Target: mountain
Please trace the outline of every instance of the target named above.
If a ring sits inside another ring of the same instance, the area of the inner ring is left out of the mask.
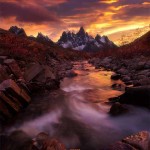
[[[145,55],[150,55],[150,31],[148,32],[137,39],[130,43],[120,47],[119,50],[119,51],[123,52],[121,51],[124,51],[124,53],[128,53],[132,55],[134,52],[134,56],[136,54],[142,55],[147,54]]]
[[[16,26],[12,26],[11,28],[10,26],[9,32],[13,33],[20,36],[27,36],[23,28],[19,28]]]
[[[39,40],[43,41],[52,42],[52,41],[48,36],[44,35],[40,32],[39,32],[36,38]]]
[[[75,50],[93,51],[103,50],[115,48],[117,47],[113,42],[109,40],[107,36],[102,36],[98,35],[94,38],[86,32],[85,31],[83,27],[81,27],[79,31],[75,34],[75,33],[68,31],[70,32],[65,32],[65,30],[62,34],[62,35],[58,41],[57,44],[63,47],[64,48],[71,48]]]
[[[37,37],[29,36],[21,36],[14,34],[11,33],[11,32],[0,28],[0,56],[8,56],[11,58],[19,59],[20,60],[24,60],[28,62],[34,61],[41,62],[45,62],[46,59],[50,59],[55,59],[64,61],[69,60],[76,60],[80,58],[81,59],[87,57],[86,53],[81,52],[77,52],[70,49],[65,49],[50,41],[51,42],[45,42],[42,40],[41,39],[45,39],[43,37],[41,38],[41,35]],[[51,57],[53,58],[49,58],[47,57]]]
[[[48,36],[43,34],[42,34],[40,31],[35,39],[34,37],[35,40],[41,43],[49,45],[50,44],[54,44],[54,43]],[[30,38],[34,39],[33,38],[33,37],[30,36]]]

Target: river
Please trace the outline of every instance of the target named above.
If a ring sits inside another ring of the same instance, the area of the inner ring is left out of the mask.
[[[85,61],[83,62],[74,62],[74,71],[79,75],[72,78],[66,78],[61,82],[60,89],[44,94],[36,94],[33,99],[31,104],[28,107],[15,117],[11,124],[7,128],[5,132],[11,133],[13,131],[18,130],[22,130],[32,137],[36,136],[40,132],[47,132],[50,136],[58,139],[66,145],[66,147],[70,149],[97,150],[105,149],[108,145],[129,135],[142,130],[146,130],[150,131],[150,121],[149,110],[142,108],[134,107],[129,105],[129,112],[123,115],[113,117],[108,113],[111,106],[107,103],[109,98],[114,97],[121,95],[124,91],[125,85],[120,81],[111,81],[110,76],[114,73],[110,71],[106,71],[102,69],[96,69]],[[123,86],[121,90],[114,90],[111,86],[115,83],[119,83]]]

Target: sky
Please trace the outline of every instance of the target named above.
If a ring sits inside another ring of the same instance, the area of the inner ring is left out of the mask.
[[[44,34],[49,36],[53,41],[57,41],[61,35],[63,31],[72,30],[70,31],[77,32],[81,26],[83,26],[87,32],[94,36],[97,34],[104,35],[109,35],[117,33],[121,31],[129,30],[146,26],[150,24],[150,0],[0,0],[0,28],[7,29],[11,26],[16,25],[25,29],[26,33],[30,35],[36,36],[38,32],[42,32]]]

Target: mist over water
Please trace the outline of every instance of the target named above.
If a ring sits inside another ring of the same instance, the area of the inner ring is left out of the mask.
[[[78,75],[77,77],[71,78],[66,78],[62,81],[61,86],[61,91],[58,97],[54,101],[50,102],[49,101],[54,98],[49,95],[43,98],[43,102],[39,101],[41,106],[47,105],[49,108],[49,110],[43,114],[28,120],[23,120],[19,123],[14,124],[9,130],[9,132],[16,130],[23,130],[32,137],[36,135],[40,132],[47,132],[52,137],[57,138],[65,144],[67,148],[78,148],[87,150],[90,149],[94,150],[106,148],[109,144],[121,139],[126,136],[131,134],[142,130],[146,130],[150,131],[150,119],[149,110],[137,107],[129,106],[129,112],[123,115],[116,117],[111,117],[108,113],[110,106],[104,103],[108,101],[108,98],[113,97],[120,95],[123,91],[112,90],[111,85],[116,81],[111,81],[110,78],[112,72],[109,72],[101,70],[96,70],[90,65],[85,62],[80,62],[75,65],[74,68]],[[40,110],[35,109],[35,113]],[[31,108],[36,106],[32,105]],[[36,102],[38,103],[38,98]]]

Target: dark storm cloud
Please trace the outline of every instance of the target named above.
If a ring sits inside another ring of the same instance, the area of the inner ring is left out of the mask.
[[[35,6],[31,6],[33,7],[27,5],[23,6],[18,4],[18,3],[1,2],[0,3],[0,15],[2,18],[15,17],[16,17],[16,21],[25,22],[31,22],[40,23],[46,21],[54,22],[58,22],[58,19],[53,12],[48,11],[45,9],[41,7]]]
[[[113,17],[113,19],[129,20],[136,18],[134,17],[139,17],[150,16],[150,5],[137,5],[134,7],[131,6],[123,8],[119,13],[120,14],[115,14]]]
[[[99,0],[72,0],[68,1],[68,3],[64,3],[58,6],[54,7],[48,7],[49,10],[56,10],[60,17],[61,15],[62,17],[69,16],[73,16],[77,14],[81,14],[92,13],[92,12],[98,10],[96,9],[100,9],[102,10],[108,7],[109,6],[105,4],[101,4],[100,5]]]

